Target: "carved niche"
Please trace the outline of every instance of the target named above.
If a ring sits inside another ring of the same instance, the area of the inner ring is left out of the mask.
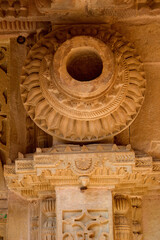
[[[142,62],[136,52],[134,46],[125,39],[118,33],[104,27],[83,25],[83,26],[63,27],[48,34],[35,44],[29,53],[24,66],[21,81],[21,94],[24,105],[27,111],[30,116],[38,126],[51,135],[70,141],[84,141],[82,142],[101,140],[117,134],[129,126],[138,114],[144,98],[145,86],[145,82]]]

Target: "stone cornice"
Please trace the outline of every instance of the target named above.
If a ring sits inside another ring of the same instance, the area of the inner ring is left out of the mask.
[[[101,187],[105,186],[113,188],[126,189],[130,191],[137,189],[142,192],[152,189],[152,190],[160,188],[159,179],[159,172],[155,170],[155,166],[160,165],[152,160],[151,156],[135,156],[135,152],[129,146],[125,147],[120,147],[116,145],[108,145],[104,144],[98,145],[94,144],[94,145],[81,146],[77,145],[58,145],[50,149],[37,149],[36,153],[27,157],[20,155],[18,159],[15,161],[15,165],[6,165],[4,173],[9,189],[28,199],[35,199],[40,197],[45,194],[50,195],[56,186],[75,186],[79,185],[82,189],[93,187]]]

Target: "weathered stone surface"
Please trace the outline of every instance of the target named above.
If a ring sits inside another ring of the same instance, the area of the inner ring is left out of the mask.
[[[48,133],[69,141],[77,141],[82,142],[102,140],[118,133],[132,123],[138,113],[143,102],[145,89],[145,81],[142,63],[136,54],[134,47],[130,43],[125,40],[122,41],[122,36],[110,29],[104,27],[94,26],[90,29],[86,24],[85,26],[69,27],[63,28],[49,34],[43,38],[33,47],[29,53],[23,69],[21,80],[21,93],[23,102],[28,113],[38,126]],[[80,63],[75,63],[83,56],[88,59],[91,69],[80,69]],[[82,71],[92,71],[92,75],[82,75]],[[100,72],[94,72],[94,68],[98,69],[97,60],[101,66]]]
[[[28,234],[29,225],[28,224],[29,215],[28,202],[23,200],[19,198],[13,193],[9,193],[8,202],[9,200],[8,208],[8,212],[9,212],[8,216],[8,220],[7,235],[6,233],[7,239],[13,240],[18,239],[28,240],[29,235]]]
[[[82,239],[105,240],[159,240],[160,200],[160,129],[159,123],[160,111],[159,103],[160,81],[160,43],[159,39],[160,31],[160,0],[64,0],[0,0],[0,159],[2,163],[0,167],[0,240],[78,240]]]
[[[160,215],[159,200],[160,200],[159,196],[155,197],[153,196],[149,196],[151,197],[146,197],[146,198],[143,203],[143,225],[144,239],[147,240],[152,239],[156,239],[158,240],[160,235],[160,230],[158,226],[158,224],[160,220]]]

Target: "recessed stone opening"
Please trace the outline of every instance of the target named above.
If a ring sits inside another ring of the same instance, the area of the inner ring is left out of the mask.
[[[90,81],[94,79],[95,79],[101,75],[103,68],[103,63],[101,58],[99,54],[95,51],[91,49],[85,48],[78,48],[78,50],[73,50],[68,58],[67,65],[67,70],[71,77],[79,81]]]

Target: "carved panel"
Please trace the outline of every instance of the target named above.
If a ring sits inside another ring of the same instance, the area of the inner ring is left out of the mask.
[[[157,171],[156,172],[160,171],[160,161],[154,161],[153,164],[153,171]]]
[[[109,223],[108,211],[106,210],[84,210],[86,211],[80,210],[76,210],[78,211],[63,211],[63,231],[63,240],[71,239],[73,240],[88,239],[107,240],[109,237],[109,228],[108,221]]]
[[[112,196],[110,191],[103,187],[100,192],[95,188],[81,191],[76,187],[64,187],[56,189],[57,203],[57,223],[58,221],[57,230],[57,238],[64,240],[79,240],[84,239],[105,240],[109,240],[109,239],[113,240],[113,235],[112,212]]]
[[[138,167],[152,167],[152,157],[146,156],[142,157],[139,157],[141,158],[136,157],[135,166]]]

